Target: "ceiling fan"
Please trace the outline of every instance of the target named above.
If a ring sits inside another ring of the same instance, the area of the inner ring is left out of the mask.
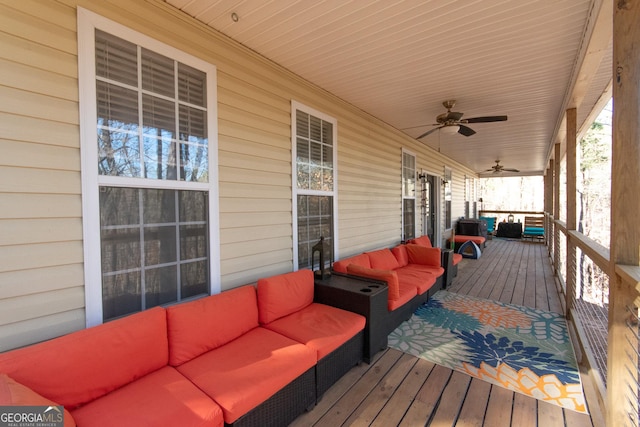
[[[517,169],[510,168],[506,168],[502,165],[499,164],[500,160],[496,160],[496,165],[493,166],[489,169],[485,170],[485,172],[499,173],[504,172],[521,172]]]
[[[450,111],[456,104],[456,100],[447,100],[442,103],[448,112],[438,115],[436,119],[437,123],[432,125],[437,127],[428,131],[416,138],[420,139],[440,129],[446,130],[450,133],[458,133],[467,137],[476,133],[474,130],[464,125],[471,123],[482,123],[504,121],[508,120],[506,115],[477,117],[466,119],[462,119],[463,113]]]

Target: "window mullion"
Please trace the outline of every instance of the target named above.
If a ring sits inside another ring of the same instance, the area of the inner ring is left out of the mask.
[[[143,202],[144,193],[143,189],[137,189],[139,196],[138,195],[139,216],[138,220],[140,233],[140,263],[141,273],[140,282],[141,302],[141,306],[142,310],[146,310],[146,256],[145,245],[144,212],[144,200]]]
[[[138,89],[137,87],[138,95],[138,132],[139,150],[140,170],[141,178],[147,178],[146,167],[144,156],[144,144],[143,113],[144,115],[143,106],[142,79],[142,50],[141,46],[137,46],[137,59]]]

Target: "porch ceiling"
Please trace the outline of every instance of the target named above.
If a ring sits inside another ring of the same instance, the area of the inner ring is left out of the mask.
[[[304,78],[415,138],[430,129],[437,115],[446,112],[441,101],[453,99],[458,101],[453,111],[464,112],[464,118],[491,115],[508,115],[508,122],[469,124],[477,133],[470,137],[437,131],[420,140],[479,173],[492,166],[497,158],[506,167],[519,169],[522,174],[543,174],[553,145],[564,135],[563,115],[566,108],[578,107],[578,127],[583,125],[608,88],[611,78],[611,0],[561,0],[526,2],[507,0],[394,0],[376,1],[354,0],[165,0],[171,4]],[[237,14],[238,22],[232,20],[232,13]]]

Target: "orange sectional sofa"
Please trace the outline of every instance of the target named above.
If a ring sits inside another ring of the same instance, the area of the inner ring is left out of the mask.
[[[399,324],[408,319],[421,304],[427,301],[430,295],[442,288],[444,269],[441,265],[441,252],[439,248],[429,248],[414,244],[401,244],[391,249],[387,248],[361,254],[334,262],[333,271],[339,274],[344,274],[378,280],[386,282],[388,287],[388,305],[384,323],[387,327],[386,331],[379,332],[387,334],[394,330]]]
[[[350,368],[362,360],[364,316],[313,302],[314,288],[313,273],[308,269],[260,280],[256,287],[248,285],[205,298],[164,308],[159,307],[45,342],[0,354],[0,405],[65,405],[65,426],[159,426],[286,425],[306,409],[314,405],[325,390]]]

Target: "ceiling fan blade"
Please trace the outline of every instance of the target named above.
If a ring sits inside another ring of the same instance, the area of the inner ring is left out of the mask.
[[[513,172],[521,172],[517,169],[509,168],[505,168],[501,170],[504,170],[502,171]]]
[[[483,172],[490,172],[494,171],[494,170],[492,167],[491,169],[487,169]]]
[[[490,116],[480,117],[470,118],[465,120],[466,123],[484,123],[491,122],[506,121],[508,116],[504,115],[502,116]]]
[[[420,139],[430,134],[443,127],[445,126],[439,126],[424,133],[416,138],[416,139]]]
[[[463,115],[463,113],[457,112],[448,112],[446,116],[446,120],[452,120],[457,121],[461,119]]]
[[[467,137],[475,134],[476,132],[472,129],[468,127],[463,125],[459,125],[459,128],[458,133]]]

